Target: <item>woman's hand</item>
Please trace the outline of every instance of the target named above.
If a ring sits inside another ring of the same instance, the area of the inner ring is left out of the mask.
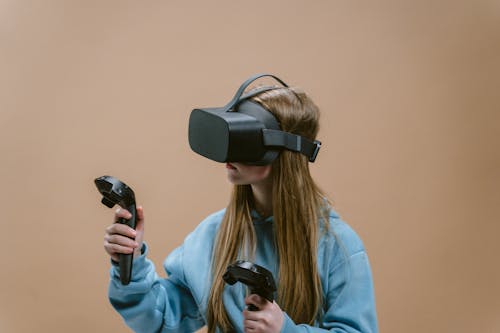
[[[131,214],[126,209],[118,208],[115,213],[114,219],[115,223],[106,228],[104,239],[104,248],[114,261],[119,261],[119,257],[118,254],[129,254],[134,253],[134,257],[140,256],[142,246],[144,231],[144,214],[142,206],[138,206],[136,210],[137,211],[136,218],[136,228],[135,230],[125,224],[117,223],[119,218],[123,218],[127,219],[131,218]]]
[[[260,309],[256,311],[243,310],[243,315],[244,319],[243,323],[244,331],[246,333],[280,333],[284,320],[284,314],[276,302],[270,302],[266,299],[253,293],[245,298],[245,305],[253,305]]]

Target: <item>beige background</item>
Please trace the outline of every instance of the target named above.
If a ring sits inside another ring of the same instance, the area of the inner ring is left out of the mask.
[[[103,231],[112,220],[112,211],[101,205],[92,179],[110,173],[132,186],[147,215],[146,237],[159,272],[162,259],[208,214],[224,206],[230,189],[223,166],[192,154],[187,143],[187,120],[192,107],[224,105],[244,79],[257,72],[271,72],[309,92],[323,111],[320,137],[324,145],[313,170],[316,179],[335,201],[337,211],[356,229],[364,241],[372,262],[381,332],[500,332],[500,241],[500,136],[500,1],[196,1],[26,1],[0,0],[0,197],[1,207],[0,332],[129,332],[107,301],[108,260],[102,248]]]

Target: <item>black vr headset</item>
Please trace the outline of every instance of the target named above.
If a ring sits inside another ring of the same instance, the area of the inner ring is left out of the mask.
[[[252,97],[268,90],[279,89],[275,87],[262,87],[244,95],[243,93],[250,83],[264,76],[272,77],[287,88],[289,86],[274,75],[266,74],[258,74],[247,79],[240,87],[231,101],[223,107],[193,109],[189,121],[189,143],[192,150],[201,155],[218,162],[239,162],[252,165],[269,165],[278,157],[280,151],[284,149],[301,153],[307,156],[310,162],[314,162],[321,146],[321,141],[312,141],[304,137],[287,132],[281,131],[279,124],[274,115],[260,104],[251,100]]]

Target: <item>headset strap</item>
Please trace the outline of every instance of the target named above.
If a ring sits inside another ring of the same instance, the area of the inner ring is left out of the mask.
[[[251,98],[264,92],[278,89],[282,89],[279,87],[268,86],[265,86],[254,89],[253,89],[249,92],[242,95],[239,100],[238,103]]]
[[[314,162],[317,156],[321,146],[321,142],[317,140],[313,141],[301,136],[287,132],[284,132],[280,130],[263,129],[263,140],[265,146],[271,146],[284,148],[291,151],[298,152],[302,153],[308,157],[310,162]]]
[[[256,74],[245,81],[240,87],[231,101],[222,108],[227,111],[233,109],[235,105],[239,102],[243,93],[248,86],[254,81],[262,77],[266,77],[266,76],[274,78],[277,81],[285,87],[289,86],[283,81],[277,77],[271,74]],[[275,89],[271,87],[266,87],[260,91],[256,92],[256,94],[265,91],[273,89]],[[249,98],[253,96],[255,94],[251,94],[251,96],[246,96],[244,97]]]
[[[292,151],[301,153],[307,156],[310,162],[314,162],[321,147],[321,142],[316,140],[312,141],[301,136],[279,130],[263,129],[263,138],[265,146],[280,147]],[[285,87],[289,87],[286,83],[274,75],[268,74],[256,74],[245,81],[240,87],[231,101],[223,107],[223,110],[228,111],[232,110],[241,100],[250,98],[265,91],[276,89],[276,87],[263,87],[243,96],[243,93],[248,86],[257,79],[264,77],[271,77],[273,78]]]

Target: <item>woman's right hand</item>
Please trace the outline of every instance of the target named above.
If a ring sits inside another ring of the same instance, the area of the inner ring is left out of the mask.
[[[131,214],[126,209],[120,208],[117,209],[114,216],[114,223],[105,229],[104,248],[114,261],[119,261],[119,254],[129,254],[134,253],[134,257],[140,256],[142,247],[144,231],[144,214],[142,206],[138,206],[136,209],[136,229],[134,229],[125,224],[117,223],[119,218],[123,218],[127,219],[131,218]]]

